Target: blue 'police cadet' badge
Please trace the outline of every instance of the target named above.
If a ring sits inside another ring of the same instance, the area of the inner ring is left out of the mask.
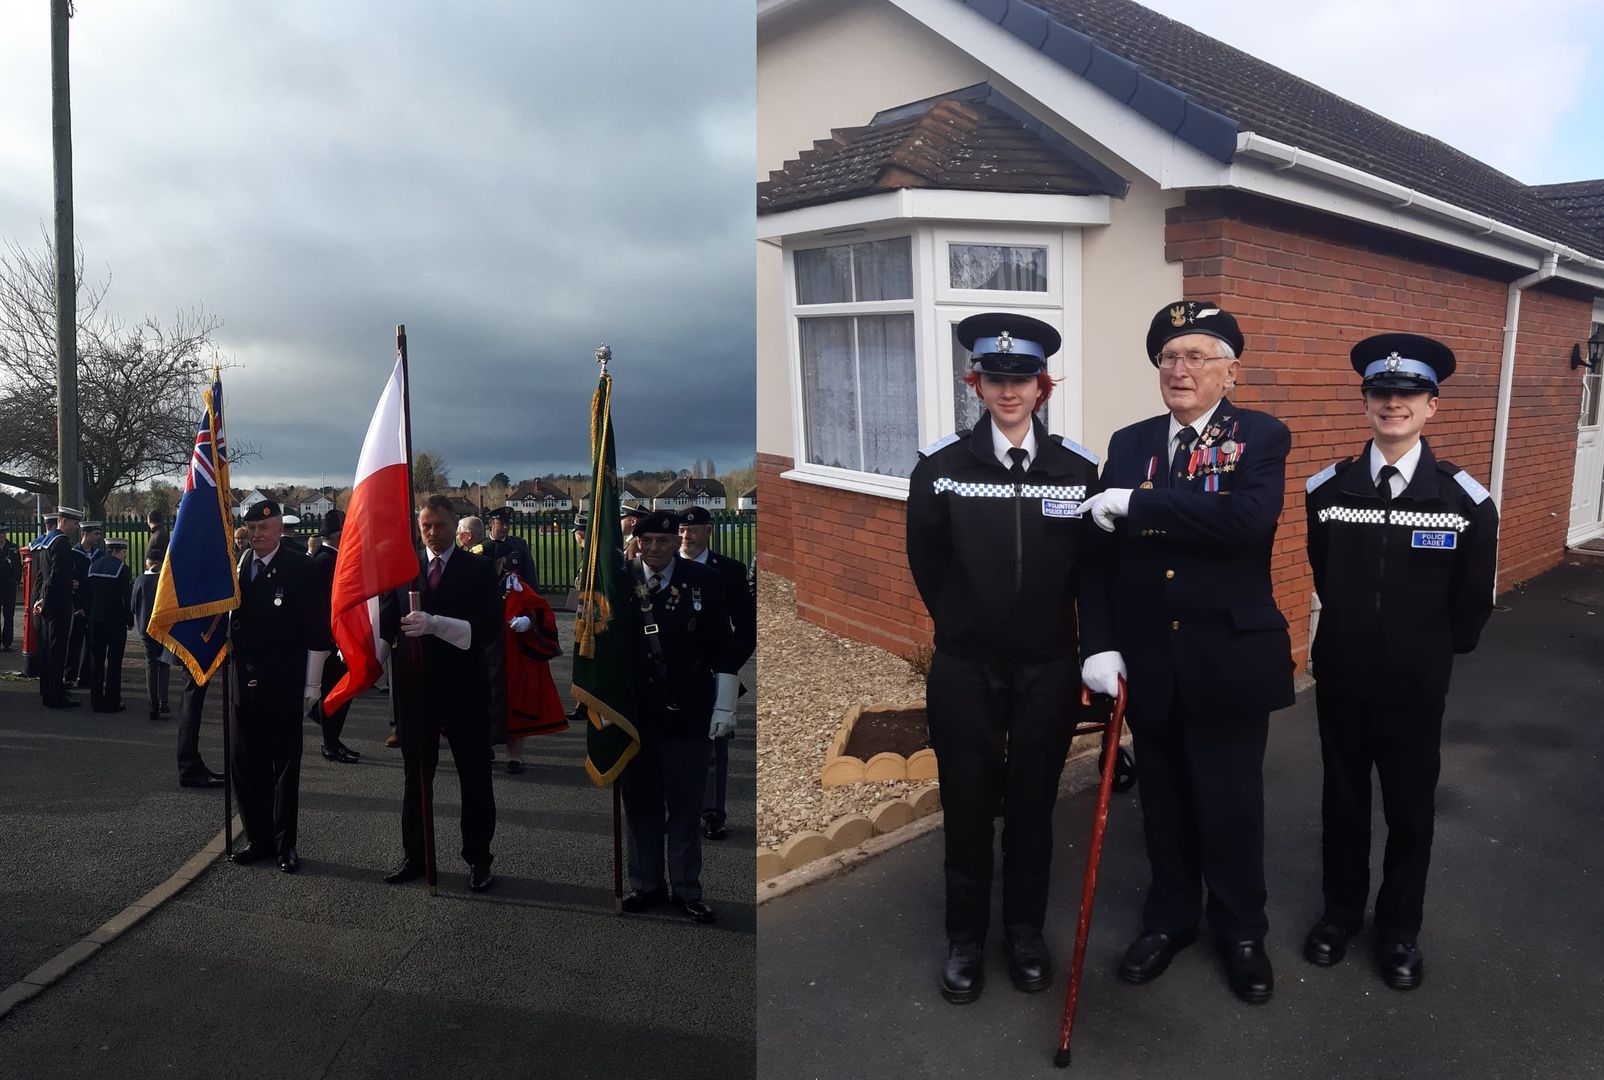
[[[1064,518],[1081,518],[1081,503],[1077,501],[1042,499],[1042,513],[1043,517]]]
[[[1452,550],[1457,547],[1457,533],[1450,531],[1414,530],[1411,537],[1411,548]]]

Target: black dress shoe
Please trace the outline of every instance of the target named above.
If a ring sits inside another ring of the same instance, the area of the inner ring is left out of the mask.
[[[1161,975],[1178,952],[1195,942],[1197,934],[1195,929],[1187,933],[1173,935],[1147,929],[1128,947],[1120,966],[1120,977],[1128,983],[1139,984],[1147,983]]]
[[[668,899],[666,887],[650,891],[632,890],[623,897],[621,902],[622,910],[627,913],[641,913],[666,903]]]
[[[1017,990],[1028,993],[1038,992],[1047,988],[1052,980],[1052,969],[1050,955],[1040,932],[1035,930],[1024,930],[1006,933],[1009,956],[1010,975]]]
[[[471,891],[484,892],[492,885],[494,878],[488,863],[471,865],[468,884]]]
[[[403,861],[398,867],[383,877],[383,881],[388,884],[398,884],[424,877],[425,873],[424,863],[419,862]]]
[[[278,855],[278,862],[279,868],[283,873],[292,874],[297,872],[300,867],[300,861],[294,847]]]
[[[53,702],[46,702],[44,707],[58,709],[67,709],[80,707],[81,703],[76,699],[66,698],[61,700]]]
[[[682,899],[675,897],[675,906],[686,916],[696,922],[705,924],[715,921],[717,915],[702,899]]]
[[[343,746],[338,746],[331,748],[325,745],[320,749],[324,759],[338,763],[353,764],[358,762],[358,758],[345,750]]]
[[[223,786],[223,777],[210,773],[200,776],[182,776],[179,782],[182,787],[211,789]]]
[[[525,765],[521,760],[515,759],[509,759],[506,763],[506,772],[513,775],[520,774],[525,771]]]
[[[1243,1001],[1250,1004],[1262,1004],[1270,1000],[1273,992],[1273,972],[1270,961],[1264,949],[1262,939],[1236,942],[1221,942],[1220,949],[1225,961],[1229,980],[1233,992]]]
[[[1384,982],[1390,987],[1397,990],[1410,990],[1419,986],[1424,976],[1423,956],[1416,942],[1396,939],[1383,939],[1379,946],[1377,956],[1378,966]]]
[[[967,1004],[979,999],[984,987],[984,968],[983,949],[978,943],[950,941],[947,959],[941,972],[940,987],[942,995],[948,1002],[955,1004]]]
[[[171,712],[171,706],[164,704],[159,707],[159,711],[161,715],[169,715]]]
[[[1323,918],[1309,930],[1304,945],[1304,956],[1312,964],[1323,967],[1333,966],[1344,958],[1348,942],[1354,932]]]
[[[245,846],[231,853],[229,857],[231,861],[238,865],[247,865],[267,859],[270,853],[266,849],[247,842]]]
[[[338,749],[353,758],[360,760],[361,753],[351,748],[342,742],[337,742]]]
[[[704,819],[703,834],[706,839],[716,841],[725,839],[729,833],[724,821],[712,815],[708,815]]]

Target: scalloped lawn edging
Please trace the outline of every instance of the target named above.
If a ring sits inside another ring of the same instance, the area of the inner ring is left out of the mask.
[[[844,753],[858,719],[865,713],[924,708],[920,705],[901,705],[879,704],[866,707],[854,705],[849,708],[828,747],[820,774],[821,784],[826,787],[841,786],[857,783],[893,781],[934,782],[939,778],[934,750],[927,746],[906,757],[894,752],[877,752],[866,761]]]
[[[838,818],[822,831],[807,830],[790,837],[775,849],[760,846],[757,850],[757,881],[761,883],[811,863],[850,851],[870,841],[932,815],[940,809],[939,787],[931,784],[907,796],[880,803],[867,814],[849,814]]]

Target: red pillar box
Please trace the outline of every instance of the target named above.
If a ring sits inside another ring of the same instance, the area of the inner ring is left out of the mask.
[[[37,677],[39,673],[37,653],[38,637],[33,607],[33,576],[31,564],[35,553],[29,547],[23,547],[21,551],[23,588],[21,619],[22,625],[22,673],[24,677]]]

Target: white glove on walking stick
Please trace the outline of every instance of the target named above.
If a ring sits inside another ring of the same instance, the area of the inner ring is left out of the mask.
[[[1081,669],[1082,682],[1091,693],[1104,694],[1114,698],[1118,696],[1119,680],[1127,675],[1122,655],[1116,651],[1104,651],[1087,658]]]
[[[709,730],[709,739],[725,738],[733,733],[737,727],[734,712],[739,690],[739,679],[735,674],[718,673],[716,677],[717,681],[716,697]]]

